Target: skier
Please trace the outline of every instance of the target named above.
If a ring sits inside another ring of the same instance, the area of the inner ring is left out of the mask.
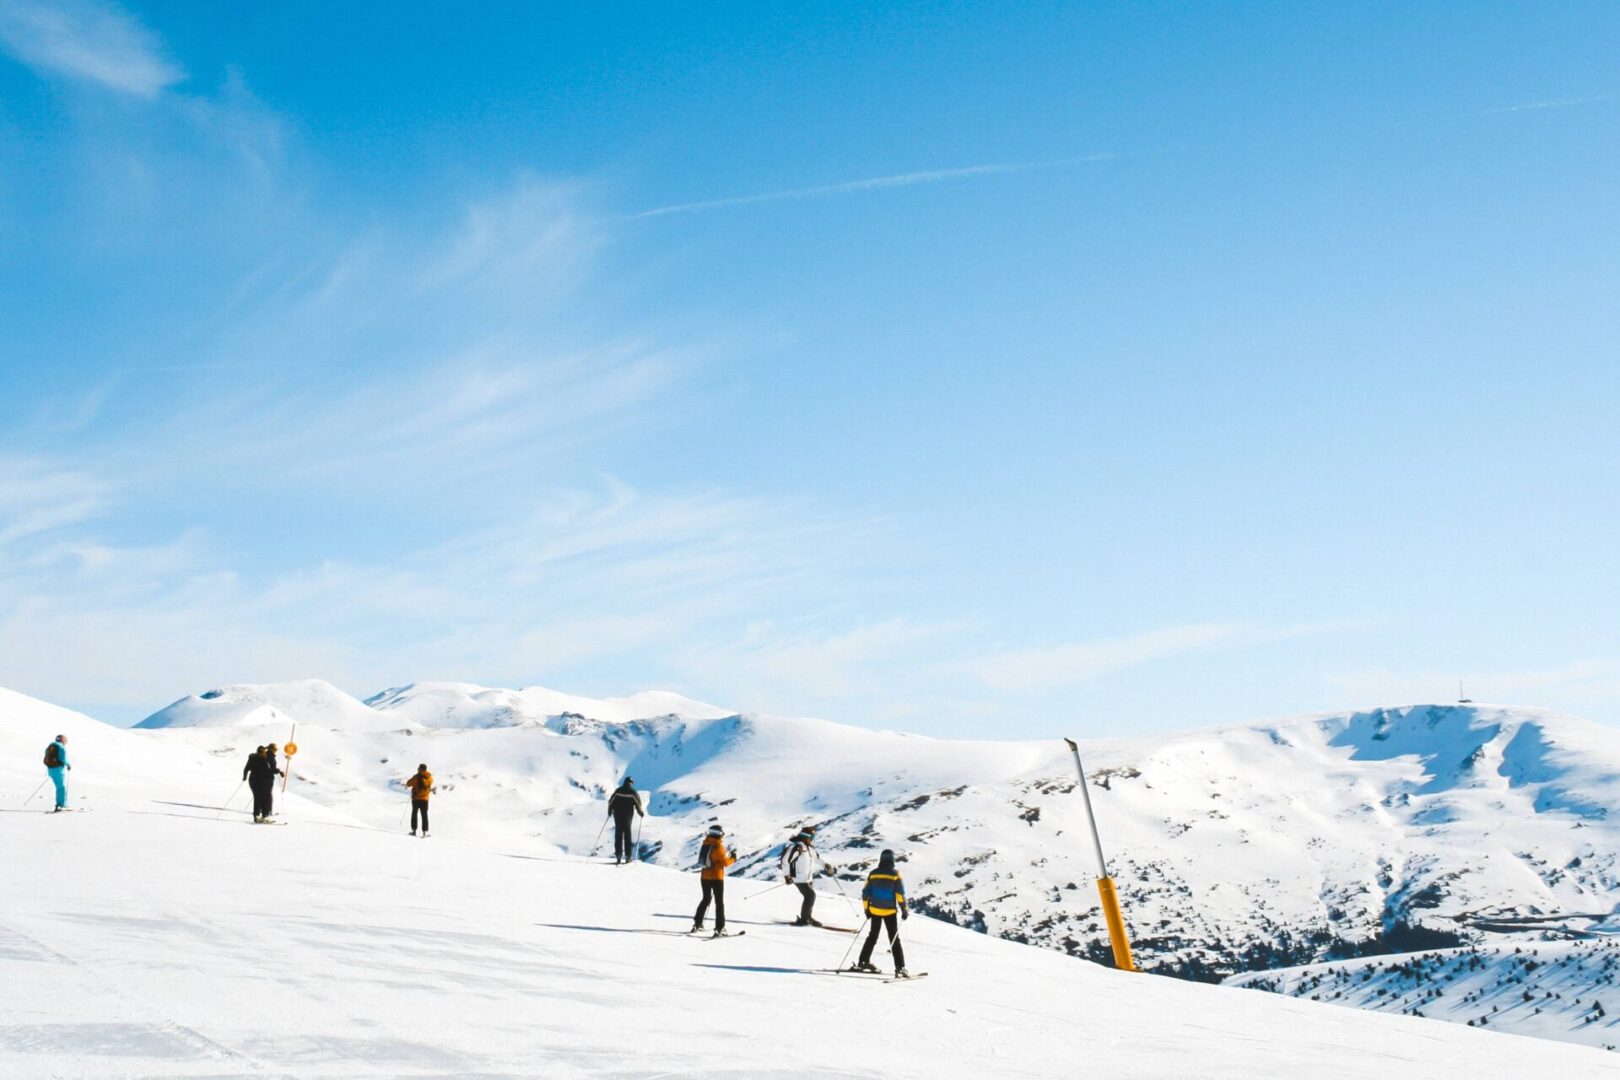
[[[268,822],[273,809],[273,778],[281,772],[276,766],[269,747],[262,747],[248,759],[244,769],[244,778],[248,783],[253,797],[254,823]]]
[[[699,858],[702,898],[694,916],[693,933],[704,930],[704,919],[712,898],[715,906],[715,937],[725,936],[724,880],[726,867],[736,862],[735,855],[726,848],[723,829],[719,824],[711,825],[700,847]]]
[[[632,824],[634,815],[645,815],[639,796],[633,785],[633,778],[628,776],[608,801],[608,813],[614,822],[615,865],[632,862]]]
[[[265,749],[265,755],[268,763],[269,773],[265,786],[264,799],[265,810],[263,818],[267,823],[274,814],[273,805],[274,783],[274,777],[286,775],[279,765],[277,758],[278,748],[275,743],[267,743]]]
[[[905,965],[903,947],[899,937],[898,920],[909,918],[903,882],[895,867],[894,851],[885,849],[881,854],[878,867],[869,876],[862,895],[870,927],[870,931],[854,970],[859,972],[878,973],[878,969],[870,961],[877,941],[880,927],[886,929],[896,969],[895,973],[898,978],[910,978]]]
[[[786,884],[795,885],[802,897],[800,913],[793,926],[823,926],[812,914],[817,897],[811,881],[820,873],[832,874],[835,868],[826,862],[814,848],[815,826],[806,826],[795,835],[784,850],[779,862]]]
[[[46,748],[44,754],[44,763],[55,788],[56,800],[53,812],[61,812],[67,810],[67,795],[65,777],[65,771],[71,770],[66,747],[66,735],[60,734]]]
[[[424,839],[428,834],[428,812],[429,798],[434,788],[434,780],[426,764],[422,763],[415,774],[405,783],[411,794],[411,835],[417,835],[418,816],[420,816],[421,835]]]

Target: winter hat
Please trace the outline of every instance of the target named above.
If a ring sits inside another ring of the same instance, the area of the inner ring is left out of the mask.
[[[418,767],[418,771],[426,771],[428,767],[425,763],[421,763]]]
[[[881,852],[877,873],[895,873],[895,854],[892,850],[886,849]]]
[[[707,831],[707,835],[711,837],[718,837],[723,835],[724,831],[721,825],[717,824],[712,824]]]
[[[59,734],[55,736],[55,741],[65,743],[67,737],[63,734]]]

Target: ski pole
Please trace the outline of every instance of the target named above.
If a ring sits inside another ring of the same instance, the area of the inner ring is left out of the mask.
[[[642,829],[645,819],[645,813],[638,817],[635,844],[635,856],[637,861],[640,861],[642,852],[641,841],[641,835]]]
[[[892,958],[896,950],[901,948],[901,930],[902,918],[898,909],[893,917],[895,920],[895,934],[889,945]]]
[[[752,899],[779,888],[784,887],[789,883],[784,881],[743,898],[746,899]]]
[[[833,879],[837,888],[841,895],[849,905],[855,914],[860,915],[861,911],[855,904],[852,898],[850,898],[836,874],[832,874]]]
[[[24,802],[20,807],[26,807],[39,793],[50,780],[48,776]]]
[[[854,934],[849,946],[840,961],[836,970],[846,970],[845,965],[856,944],[867,930],[867,924],[871,922],[871,916],[867,915],[861,926]]]
[[[590,857],[593,858],[597,855],[600,847],[601,838],[604,832],[607,822],[605,818],[599,830],[598,836],[594,842]]]
[[[218,820],[229,808],[230,804],[240,791],[246,780],[242,780],[239,784],[215,815],[215,820]]]

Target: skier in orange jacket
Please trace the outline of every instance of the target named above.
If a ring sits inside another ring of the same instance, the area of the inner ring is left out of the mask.
[[[704,920],[712,898],[715,908],[715,936],[725,936],[724,882],[726,868],[736,862],[735,856],[726,848],[723,828],[717,824],[710,826],[700,847],[699,858],[702,899],[695,913],[692,933],[704,930]]]
[[[428,834],[428,812],[429,798],[434,788],[434,779],[426,764],[419,764],[417,772],[405,783],[411,794],[411,835],[417,835],[418,818],[420,815],[421,836],[425,838]]]

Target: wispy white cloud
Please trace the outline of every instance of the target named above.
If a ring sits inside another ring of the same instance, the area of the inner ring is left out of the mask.
[[[251,572],[200,529],[150,548],[97,541],[88,528],[0,538],[0,683],[57,700],[119,704],[144,711],[206,683],[319,676],[360,691],[411,678],[438,676],[498,682],[559,679],[599,661],[682,652],[696,641],[725,638],[729,626],[761,609],[803,604],[826,591],[823,561],[847,557],[847,549],[869,539],[857,524],[813,521],[766,502],[713,493],[649,495],[611,478],[596,488],[565,491],[451,539],[400,554],[378,553],[340,559],[314,555],[270,575]],[[38,487],[11,500],[25,511],[54,504]],[[663,681],[668,672],[648,670],[647,682]],[[845,649],[863,649],[873,642],[851,640]]]
[[[164,57],[160,41],[139,22],[115,6],[95,0],[0,0],[0,45],[24,63],[42,72],[96,83],[115,91],[150,98],[186,77],[183,71]]]
[[[936,668],[933,650],[959,636],[970,627],[966,622],[920,622],[899,616],[832,629],[821,626],[797,626],[779,619],[752,621],[738,638],[693,642],[678,651],[673,662],[678,669],[706,684],[732,688],[732,693],[757,709],[793,712],[835,711],[843,716],[871,717],[896,715],[896,699],[906,696],[900,687],[913,684],[899,669]],[[932,693],[921,698],[936,706]]]
[[[1484,110],[1477,115],[1492,115],[1562,108],[1616,101],[1620,101],[1620,93],[1603,94],[1557,98],[1529,101],[1507,106]]]
[[[1272,627],[1245,622],[1210,622],[1167,627],[1128,636],[1034,648],[997,651],[971,661],[967,667],[986,684],[1007,691],[1033,692],[1082,683],[1136,666],[1189,655],[1307,637],[1360,624],[1341,622]]]
[[[0,457],[0,556],[6,547],[26,538],[90,520],[105,508],[108,500],[105,486],[81,471],[60,466],[37,457]]]
[[[946,181],[1023,172],[1114,160],[1118,156],[1110,152],[1055,160],[1007,163],[995,163],[895,174],[822,185],[667,205],[631,214],[633,220],[765,203],[843,195]]]

